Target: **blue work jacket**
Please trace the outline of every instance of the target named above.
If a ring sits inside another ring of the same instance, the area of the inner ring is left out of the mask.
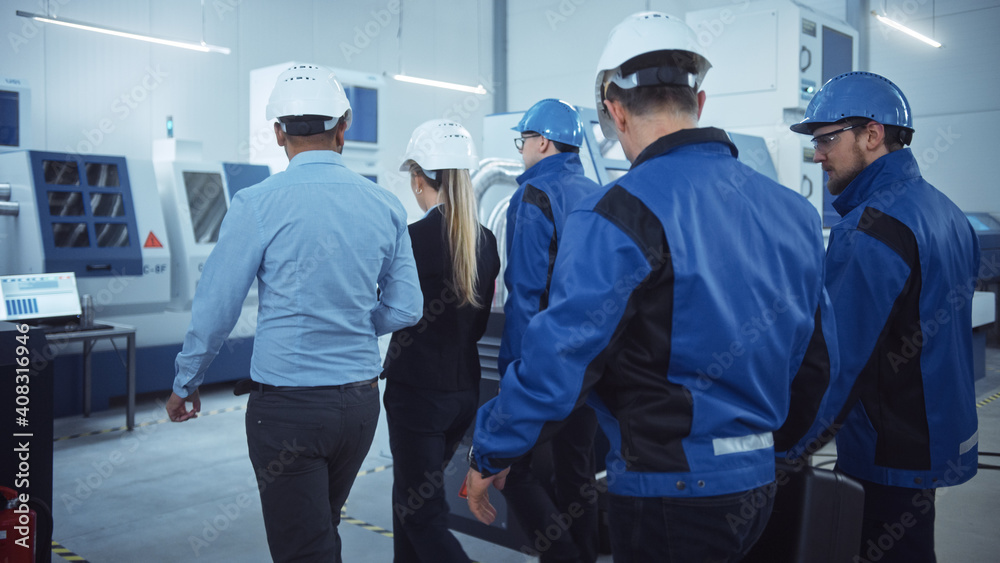
[[[923,179],[910,148],[888,153],[864,169],[833,203],[842,220],[832,228],[827,259],[827,286],[836,314],[841,354],[840,403],[846,403],[839,417],[845,423],[837,436],[838,466],[847,474],[881,484],[922,489],[961,484],[977,473],[978,440],[972,352],[971,303],[980,263],[978,240],[965,215],[944,195]]]
[[[485,474],[496,473],[558,430],[563,419],[586,402],[594,407],[611,447],[606,462],[608,489],[615,494],[646,497],[715,496],[754,488],[775,480],[775,441],[792,442],[814,424],[836,363],[835,330],[824,288],[823,243],[818,213],[804,198],[736,161],[737,150],[723,130],[690,128],[663,137],[642,151],[627,174],[583,201],[567,219],[553,273],[548,308],[533,317],[525,332],[521,357],[507,368],[499,395],[481,407],[477,419],[472,456],[474,467]]]
[[[511,197],[507,215],[505,284],[508,292],[504,307],[504,329],[498,359],[499,373],[503,374],[510,363],[520,355],[521,343],[526,327],[533,316],[547,307],[552,273],[563,228],[566,218],[579,201],[600,189],[599,185],[585,176],[579,155],[575,153],[560,153],[542,159],[517,178],[520,187]]]

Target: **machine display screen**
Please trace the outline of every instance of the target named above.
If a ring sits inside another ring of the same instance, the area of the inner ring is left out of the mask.
[[[970,223],[976,231],[987,231],[1000,230],[1000,222],[999,222],[984,214],[980,215],[966,214],[967,217]]]
[[[216,172],[198,172],[184,171],[183,176],[192,226],[196,243],[217,243],[221,223],[227,211],[226,197],[221,175]]]
[[[20,146],[19,139],[19,92],[0,90],[0,145],[16,147]]]
[[[62,272],[52,273],[0,276],[0,301],[4,304],[0,310],[0,321],[81,315],[81,310],[74,272]]]
[[[377,131],[378,123],[378,93],[377,89],[354,86],[345,86],[345,93],[350,103],[353,115],[351,127],[345,132],[345,140],[369,143],[378,143]]]

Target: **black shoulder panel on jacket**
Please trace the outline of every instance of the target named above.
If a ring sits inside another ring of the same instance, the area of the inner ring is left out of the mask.
[[[548,257],[547,275],[545,287],[540,297],[539,304],[539,312],[547,309],[552,277],[558,249],[558,237],[553,213],[548,195],[544,192],[529,184],[526,185],[523,197],[523,201],[534,205],[540,209],[544,215],[553,225],[553,230],[551,238],[549,242]]]
[[[670,256],[663,227],[656,215],[639,199],[617,184],[604,195],[595,207],[594,211],[613,223],[632,239],[643,252],[653,270],[658,270],[660,266],[665,264],[670,268]]]
[[[919,258],[917,242],[912,230],[906,225],[897,219],[873,207],[866,207],[858,224],[858,230],[867,234],[879,240],[891,248],[908,264],[911,269],[919,269]]]

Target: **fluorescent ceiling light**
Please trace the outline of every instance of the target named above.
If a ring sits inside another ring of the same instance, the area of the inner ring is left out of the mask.
[[[886,25],[909,35],[933,47],[938,48],[942,47],[942,44],[915,31],[887,17],[879,15],[876,11],[871,11],[872,15],[880,22]]]
[[[392,76],[395,80],[417,84],[442,88],[483,95],[487,94],[487,90],[480,84],[476,86],[470,86],[440,81],[414,77],[398,74]]]
[[[166,45],[203,52],[212,52],[230,55],[231,49],[204,43],[196,43],[171,39],[149,35],[130,32],[64,18],[58,18],[17,10],[15,15],[38,21],[115,36],[139,40],[157,44]]]

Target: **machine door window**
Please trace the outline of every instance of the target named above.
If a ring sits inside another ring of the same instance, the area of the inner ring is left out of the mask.
[[[105,248],[112,247],[129,247],[129,237],[127,225],[122,223],[95,223],[95,231],[97,239],[97,246]]]
[[[75,161],[67,161],[45,160],[42,163],[45,184],[54,185],[71,185],[76,186],[80,185],[79,167]]]
[[[123,200],[121,194],[113,194],[93,192],[90,195],[90,203],[92,215],[96,217],[121,217],[125,216],[125,212]]]
[[[82,192],[56,191],[50,191],[48,194],[49,214],[54,217],[79,216],[85,215]]]
[[[89,162],[84,164],[85,171],[88,185],[94,187],[120,187],[118,168],[117,164],[111,163],[97,163]]]
[[[221,175],[217,173],[184,171],[183,176],[190,213],[190,217],[196,242],[201,243],[217,243],[221,224],[227,210],[226,200]]]
[[[63,223],[52,223],[52,229],[54,242],[54,246],[58,248],[81,248],[90,246],[89,236],[86,223]]]

